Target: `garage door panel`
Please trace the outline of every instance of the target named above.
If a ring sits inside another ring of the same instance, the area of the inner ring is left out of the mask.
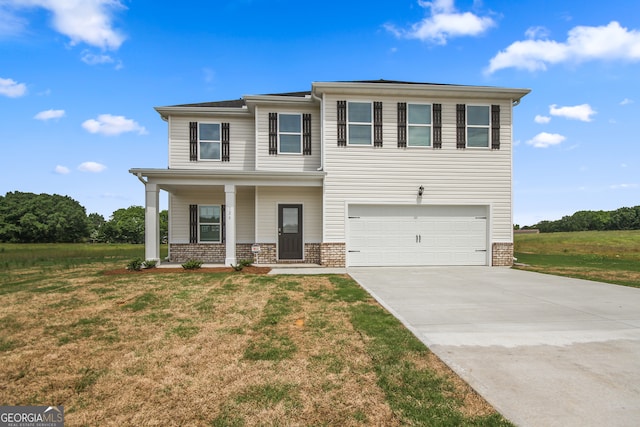
[[[482,206],[397,206],[351,205],[349,209],[349,227],[347,243],[348,253],[348,264],[352,266],[374,266],[378,265],[399,266],[428,265],[487,265],[487,208]]]

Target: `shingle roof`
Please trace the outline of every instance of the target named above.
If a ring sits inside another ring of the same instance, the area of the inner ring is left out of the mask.
[[[246,103],[244,98],[240,98],[240,99],[198,103],[173,105],[172,107],[198,107],[239,108],[245,107]],[[438,85],[448,85],[446,84],[418,82],[413,82],[394,80],[379,79],[377,80],[366,80],[344,81],[339,81],[335,83],[369,83],[392,84],[398,84],[417,85],[421,84]],[[269,94],[265,94],[262,96],[274,96],[297,97],[303,97],[311,95],[311,91],[300,91],[296,92],[290,92]]]

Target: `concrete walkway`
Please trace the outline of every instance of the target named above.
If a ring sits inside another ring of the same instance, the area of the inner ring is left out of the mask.
[[[435,353],[508,419],[520,426],[640,426],[640,289],[501,268],[471,267],[381,268],[348,268],[348,273],[409,328]]]

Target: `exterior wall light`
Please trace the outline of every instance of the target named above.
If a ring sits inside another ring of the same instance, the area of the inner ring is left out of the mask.
[[[422,196],[424,191],[424,187],[421,185],[418,189],[418,196],[420,197]]]

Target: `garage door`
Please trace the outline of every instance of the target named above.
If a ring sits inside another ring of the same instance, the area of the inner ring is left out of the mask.
[[[425,206],[369,205],[348,205],[347,266],[412,266],[435,265],[487,265],[487,206]]]

